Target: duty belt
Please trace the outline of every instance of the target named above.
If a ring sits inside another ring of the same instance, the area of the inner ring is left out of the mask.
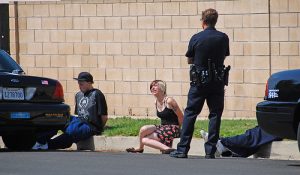
[[[226,86],[228,85],[228,81],[229,75],[230,65],[226,67],[223,64],[223,67],[215,67],[215,64],[209,64],[208,68],[201,68],[194,66],[196,65],[191,65],[190,70],[190,80],[192,84],[197,85],[204,85],[208,84],[212,82],[223,82]]]

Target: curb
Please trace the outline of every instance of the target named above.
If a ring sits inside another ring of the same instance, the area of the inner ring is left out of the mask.
[[[93,139],[86,140],[79,144],[78,145],[74,144],[67,150],[86,150],[103,151],[110,152],[108,151],[117,152],[124,152],[126,148],[134,147],[138,146],[138,137],[130,137],[116,136],[112,137],[102,136],[94,136]],[[298,149],[298,145],[297,141],[275,141],[271,146],[270,159],[287,160],[300,160],[300,154]],[[204,144],[203,139],[197,138],[193,138],[191,143],[191,147],[188,155],[205,156],[204,148]],[[159,150],[153,149],[146,146],[144,152],[145,153],[157,154],[161,154]],[[176,148],[176,146],[179,141],[178,137],[177,139],[174,139],[173,148]],[[4,148],[5,146],[1,138],[0,141],[0,148]]]
[[[94,150],[99,151],[125,151],[126,148],[135,147],[138,145],[138,137],[127,137],[117,136],[113,137],[99,136],[94,136],[92,141],[93,141]],[[298,149],[298,145],[297,141],[275,141],[268,147],[271,148],[270,153],[270,159],[287,160],[300,160],[300,154]],[[204,148],[204,144],[203,139],[199,138],[193,138],[191,144],[191,148],[188,155],[205,156]],[[161,154],[159,150],[154,149],[147,147],[145,147],[144,153]],[[175,139],[173,144],[173,148],[175,148],[180,139]],[[73,144],[71,148],[73,150],[77,150],[76,144]],[[85,146],[90,146],[91,143],[82,143],[87,145]]]

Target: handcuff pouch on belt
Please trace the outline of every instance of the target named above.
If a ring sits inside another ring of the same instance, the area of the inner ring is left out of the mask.
[[[224,84],[224,85],[228,86],[229,75],[230,67],[231,69],[230,65],[226,67],[223,64],[223,67],[216,68],[215,64],[210,62],[210,60],[209,58],[208,69],[202,68],[197,68],[194,64],[190,66],[190,80],[192,84],[197,85],[206,85],[212,82],[223,82]]]

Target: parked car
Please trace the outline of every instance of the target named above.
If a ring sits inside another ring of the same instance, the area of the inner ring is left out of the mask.
[[[300,152],[300,95],[300,69],[295,70],[290,70],[278,72],[271,75],[267,82],[266,86],[265,93],[264,101],[257,104],[256,109],[256,114],[259,126],[264,130],[269,133],[278,137],[290,139],[294,140],[298,140],[298,147]]]
[[[37,133],[55,129],[63,129],[65,125],[68,121],[70,116],[70,106],[64,103],[64,99],[63,88],[59,81],[53,79],[41,77],[25,75],[25,74],[21,67],[15,62],[13,58],[4,51],[0,49],[0,134],[2,137],[4,143],[9,149],[18,150],[24,150],[31,149],[35,142]]]

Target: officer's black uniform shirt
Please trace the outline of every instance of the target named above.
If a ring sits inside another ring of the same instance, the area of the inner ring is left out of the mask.
[[[229,39],[227,35],[226,34],[216,30],[214,27],[207,27],[206,29],[192,36],[189,43],[188,50],[186,54],[186,57],[193,58],[194,60],[193,64],[194,63],[197,67],[201,67],[208,68],[208,59],[211,59],[213,64],[214,62],[216,67],[222,67],[224,63],[225,57],[230,55],[229,48]]]

